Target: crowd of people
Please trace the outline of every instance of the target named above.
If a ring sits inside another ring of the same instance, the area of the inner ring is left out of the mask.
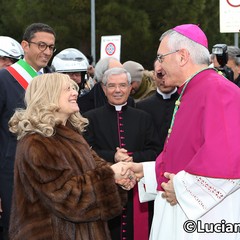
[[[101,58],[94,67],[90,60],[79,49],[67,48],[55,54],[56,33],[52,27],[44,23],[33,23],[25,29],[21,43],[8,36],[0,36],[0,216],[0,240],[45,240],[49,239],[80,240],[157,240],[161,239],[178,240],[196,239],[200,240],[225,239],[232,240],[240,237],[240,232],[235,225],[240,222],[240,209],[237,204],[240,194],[240,153],[238,146],[240,123],[240,113],[238,109],[240,102],[240,49],[235,46],[227,46],[228,57],[226,66],[231,69],[234,80],[230,81],[220,74],[215,56],[210,54],[207,37],[201,28],[194,24],[185,24],[174,27],[161,35],[152,70],[147,70],[140,63],[130,60],[123,63],[113,57]]]

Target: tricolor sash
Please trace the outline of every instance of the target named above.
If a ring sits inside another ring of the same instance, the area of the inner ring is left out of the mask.
[[[36,71],[26,62],[24,60],[20,59],[20,60],[10,66],[6,68],[9,72],[18,82],[26,91],[26,89],[29,83],[32,79],[34,77],[38,75]]]

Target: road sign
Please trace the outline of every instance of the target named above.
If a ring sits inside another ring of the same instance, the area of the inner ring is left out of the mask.
[[[220,0],[220,32],[223,33],[238,33],[240,30],[240,0]]]
[[[109,57],[114,57],[118,59],[120,62],[121,44],[121,35],[114,35],[112,36],[102,36],[101,39],[101,54],[100,58]]]

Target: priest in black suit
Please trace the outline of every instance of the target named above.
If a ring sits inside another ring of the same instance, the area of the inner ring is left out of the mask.
[[[89,125],[85,134],[85,137],[89,144],[102,158],[112,163],[120,161],[132,161],[136,162],[151,161],[155,160],[159,152],[159,142],[151,116],[146,112],[127,105],[127,100],[131,90],[131,78],[129,73],[123,68],[111,68],[105,72],[102,82],[103,84],[103,89],[108,100],[107,104],[99,108],[87,112],[83,115],[89,119]],[[147,240],[151,221],[151,218],[149,218],[148,203],[139,203],[137,191],[137,185],[133,190],[129,191],[129,198],[127,206],[123,210],[122,215],[110,221],[109,225],[113,240],[118,240],[127,239],[136,240],[138,239]]]

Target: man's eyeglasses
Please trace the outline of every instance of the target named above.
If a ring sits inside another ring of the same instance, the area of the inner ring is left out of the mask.
[[[163,61],[165,56],[178,52],[180,50],[174,50],[176,51],[172,51],[165,54],[159,54],[157,55],[157,59],[161,64]]]
[[[122,90],[123,90],[127,89],[130,85],[127,83],[119,83],[121,84],[116,85],[118,84],[107,84],[106,87],[111,90],[113,90],[117,89],[117,87]]]
[[[55,52],[56,50],[55,46],[53,45],[49,45],[44,42],[29,42],[29,44],[33,44],[37,45],[39,50],[42,52],[46,50],[48,47],[51,52]]]

